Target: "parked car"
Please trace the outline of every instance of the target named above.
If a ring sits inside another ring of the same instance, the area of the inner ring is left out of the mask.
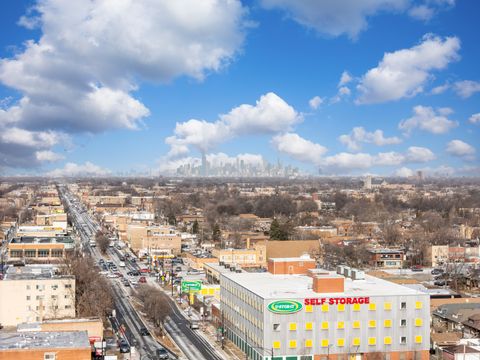
[[[439,280],[435,280],[434,283],[434,285],[439,286],[445,286],[447,284],[446,280],[440,279]]]
[[[149,331],[146,327],[142,327],[140,330],[140,334],[143,336],[150,336],[150,332]]]
[[[157,359],[169,359],[169,355],[166,349],[164,348],[158,348],[160,349],[156,349],[156,353]]]
[[[433,270],[432,268],[431,274],[434,275],[439,275],[444,273],[444,270],[439,268],[434,268]]]
[[[181,272],[182,270],[183,269],[179,266],[178,265],[175,269],[176,272]]]
[[[146,277],[142,276],[141,276],[138,281],[140,283],[146,283],[147,282]]]
[[[130,351],[130,347],[128,343],[125,339],[121,339],[118,344],[118,346],[121,354],[122,353],[129,353]]]
[[[411,267],[411,271],[416,272],[423,272],[423,268],[419,265],[415,265]]]

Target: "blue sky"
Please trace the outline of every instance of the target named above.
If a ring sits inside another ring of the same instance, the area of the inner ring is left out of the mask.
[[[480,50],[476,19],[480,6],[476,1],[435,0],[323,1],[293,0],[219,1],[77,1],[44,0],[4,2],[0,15],[0,167],[5,174],[91,175],[135,171],[167,174],[180,164],[194,161],[205,150],[212,161],[240,156],[253,162],[261,158],[298,166],[306,173],[353,175],[371,174],[408,176],[419,168],[432,175],[479,175],[480,91]]]

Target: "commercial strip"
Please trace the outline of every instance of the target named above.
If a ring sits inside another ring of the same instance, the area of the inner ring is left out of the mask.
[[[248,359],[263,360],[316,360],[325,359],[337,360],[357,359],[424,360],[429,358],[430,307],[428,294],[370,276],[353,269],[341,267],[334,273],[315,268],[315,261],[308,258],[269,258],[268,273],[224,272],[220,275],[222,319],[226,337],[246,353]]]

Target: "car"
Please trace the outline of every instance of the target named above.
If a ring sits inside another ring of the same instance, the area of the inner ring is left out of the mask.
[[[147,268],[141,268],[140,271],[142,273],[147,273],[151,271]]]
[[[140,283],[146,283],[147,282],[146,277],[142,276],[141,276],[138,281]]]
[[[142,336],[150,336],[150,332],[149,331],[146,327],[142,327],[140,330],[141,337]]]
[[[109,273],[107,276],[107,278],[117,278],[118,276],[117,275],[113,273]]]
[[[175,269],[176,272],[181,272],[182,270],[183,269],[179,266],[178,265]]]
[[[432,268],[431,274],[434,275],[439,275],[444,273],[444,270],[439,268],[434,268],[433,270]]]
[[[156,353],[157,359],[169,359],[169,355],[166,349],[164,348],[158,348],[157,350],[156,348]]]
[[[422,267],[418,265],[415,265],[411,267],[411,271],[416,272],[423,272],[423,268]]]
[[[445,286],[447,284],[446,280],[442,280],[441,279],[434,281],[434,285],[439,286]]]
[[[199,325],[198,321],[194,320],[192,320],[189,325],[190,329],[195,330],[195,329],[199,329]]]
[[[133,286],[139,285],[138,284],[138,280],[132,279],[134,280],[130,280],[130,284]]]
[[[130,346],[126,340],[125,339],[121,339],[118,344],[118,346],[121,354],[122,353],[129,353],[130,351]]]
[[[130,282],[128,280],[124,280],[123,283],[124,286],[126,287],[130,287]]]

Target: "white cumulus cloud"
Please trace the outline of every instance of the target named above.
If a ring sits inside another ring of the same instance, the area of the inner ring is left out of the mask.
[[[268,9],[280,9],[284,11],[295,21],[302,25],[315,30],[319,33],[334,36],[338,36],[345,34],[352,38],[356,38],[361,31],[367,28],[367,18],[383,11],[388,12],[400,12],[405,10],[409,4],[409,0],[324,0],[320,1],[312,0],[261,0],[261,4]]]
[[[480,82],[476,81],[466,80],[462,80],[464,81],[459,81],[455,83],[454,82],[453,88],[454,90],[460,97],[464,98],[468,98],[474,94],[478,92],[480,92]]]
[[[344,71],[341,76],[340,80],[338,84],[338,87],[341,87],[351,82],[353,78],[352,77],[349,73],[350,72]]]
[[[480,124],[480,113],[476,113],[476,114],[471,115],[469,119],[469,122],[473,124]]]
[[[0,59],[0,82],[21,94],[18,100],[0,108],[0,126],[30,131],[75,132],[95,133],[116,129],[137,129],[150,113],[147,107],[133,95],[142,81],[161,83],[170,81],[178,76],[188,76],[201,80],[210,72],[219,71],[235,59],[244,42],[246,10],[239,0],[198,1],[194,0],[97,1],[83,0],[70,1],[52,0],[38,0],[27,14],[20,18],[19,24],[28,28],[39,28],[40,39],[25,41],[23,48],[12,57]],[[26,156],[18,151],[19,161]],[[10,150],[9,156],[14,160],[15,156]],[[0,153],[4,149],[0,143]]]
[[[232,109],[229,113],[220,115],[218,120],[214,122],[210,122],[203,120],[191,119],[182,123],[177,123],[174,132],[174,136],[168,137],[165,142],[171,146],[169,154],[174,155],[178,153],[185,154],[189,146],[193,146],[198,150],[205,152],[209,151],[219,144],[233,138],[245,135],[258,134],[274,134],[291,130],[292,126],[302,121],[302,116],[296,110],[277,95],[271,92],[261,96],[255,105],[243,104]]]
[[[105,176],[111,174],[110,170],[101,167],[90,162],[85,162],[84,164],[80,164],[69,162],[62,168],[56,169],[46,173],[45,175],[51,177],[80,177],[101,176]]]
[[[429,34],[424,36],[421,43],[411,48],[399,50],[391,53],[386,53],[378,66],[369,70],[361,79],[357,88],[360,93],[356,101],[360,104],[379,103],[396,100],[406,97],[411,97],[423,91],[426,83],[431,77],[431,72],[435,70],[440,70],[446,68],[449,63],[459,58],[458,52],[460,48],[460,40],[456,37],[443,38]]]
[[[399,123],[399,129],[408,134],[414,129],[417,128],[435,134],[441,134],[446,133],[453,128],[458,127],[458,122],[451,120],[449,120],[447,116],[453,111],[448,108],[433,109],[432,107],[428,107],[419,105],[413,108],[413,116]]]
[[[380,146],[388,145],[397,144],[401,143],[401,139],[397,137],[385,137],[382,130],[378,129],[372,132],[368,132],[362,127],[356,127],[348,134],[344,134],[339,137],[340,142],[347,146],[349,150],[354,151],[360,151],[362,143],[371,143]]]
[[[405,155],[406,162],[413,163],[424,163],[436,159],[436,157],[434,153],[429,149],[424,147],[412,146],[413,147],[409,147]]]
[[[320,96],[316,96],[309,100],[309,104],[310,108],[314,110],[318,109],[318,107],[325,101]]]
[[[285,134],[276,136],[272,139],[272,143],[276,150],[286,154],[295,159],[304,162],[316,164],[318,165],[322,160],[322,156],[327,150],[324,146],[312,142],[301,137],[295,133],[287,133]]]
[[[65,157],[61,154],[59,154],[49,150],[45,150],[43,151],[37,151],[35,154],[37,160],[41,162],[56,162],[64,159]]]
[[[393,175],[399,177],[404,177],[406,178],[411,177],[414,175],[414,171],[411,169],[407,167],[401,167],[394,172]]]
[[[446,151],[446,152],[453,156],[462,157],[469,160],[473,159],[475,154],[476,150],[474,147],[467,143],[461,140],[456,139],[451,141],[447,144]]]

